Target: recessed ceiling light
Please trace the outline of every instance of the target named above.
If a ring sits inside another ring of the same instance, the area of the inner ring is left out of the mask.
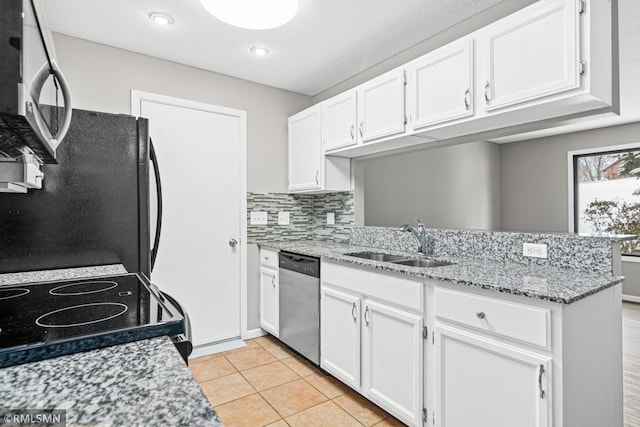
[[[157,24],[162,25],[167,25],[171,24],[175,21],[174,20],[171,16],[164,13],[158,12],[152,12],[148,14],[148,15],[151,20]]]
[[[278,27],[287,23],[296,15],[298,7],[298,0],[200,0],[205,9],[216,18],[230,25],[247,29],[269,29]]]
[[[258,56],[264,56],[268,54],[270,52],[269,51],[266,47],[260,46],[254,46],[249,50],[253,53]]]

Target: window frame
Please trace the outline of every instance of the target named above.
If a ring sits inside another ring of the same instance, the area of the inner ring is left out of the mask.
[[[577,172],[577,158],[583,156],[614,153],[617,152],[636,151],[640,151],[640,141],[633,143],[596,147],[585,149],[567,151],[568,177],[568,230],[572,233],[578,233],[577,228],[576,217],[578,213],[576,209],[577,196],[577,187],[578,183],[576,178]],[[640,263],[640,255],[631,255],[621,254],[622,261],[626,261]]]

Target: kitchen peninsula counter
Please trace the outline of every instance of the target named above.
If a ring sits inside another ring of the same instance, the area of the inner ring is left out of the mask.
[[[333,261],[386,272],[397,273],[427,279],[432,279],[509,294],[518,295],[565,304],[569,304],[623,282],[624,277],[601,273],[592,273],[540,265],[525,265],[518,262],[456,258],[448,256],[434,256],[429,258],[454,263],[450,265],[429,268],[405,266],[388,262],[359,258],[346,254],[361,252],[381,252],[400,255],[415,256],[415,253],[335,242],[308,240],[298,241],[267,241],[259,243],[261,248],[287,251],[320,258],[324,261]]]
[[[0,399],[3,409],[16,413],[28,409],[66,409],[66,425],[91,426],[157,426],[224,426],[189,371],[168,336],[151,339],[0,369]]]

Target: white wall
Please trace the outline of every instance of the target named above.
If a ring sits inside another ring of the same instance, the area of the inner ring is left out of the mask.
[[[130,91],[134,89],[202,102],[247,111],[248,131],[248,191],[259,192],[287,192],[287,117],[311,105],[311,97],[290,92],[160,59],[59,34],[53,35],[60,66],[70,85],[74,108],[130,114]]]

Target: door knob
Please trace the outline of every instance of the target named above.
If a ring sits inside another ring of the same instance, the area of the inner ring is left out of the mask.
[[[228,240],[230,241],[228,242],[229,246],[234,247],[236,246],[238,242],[237,240],[232,238],[232,239]]]

